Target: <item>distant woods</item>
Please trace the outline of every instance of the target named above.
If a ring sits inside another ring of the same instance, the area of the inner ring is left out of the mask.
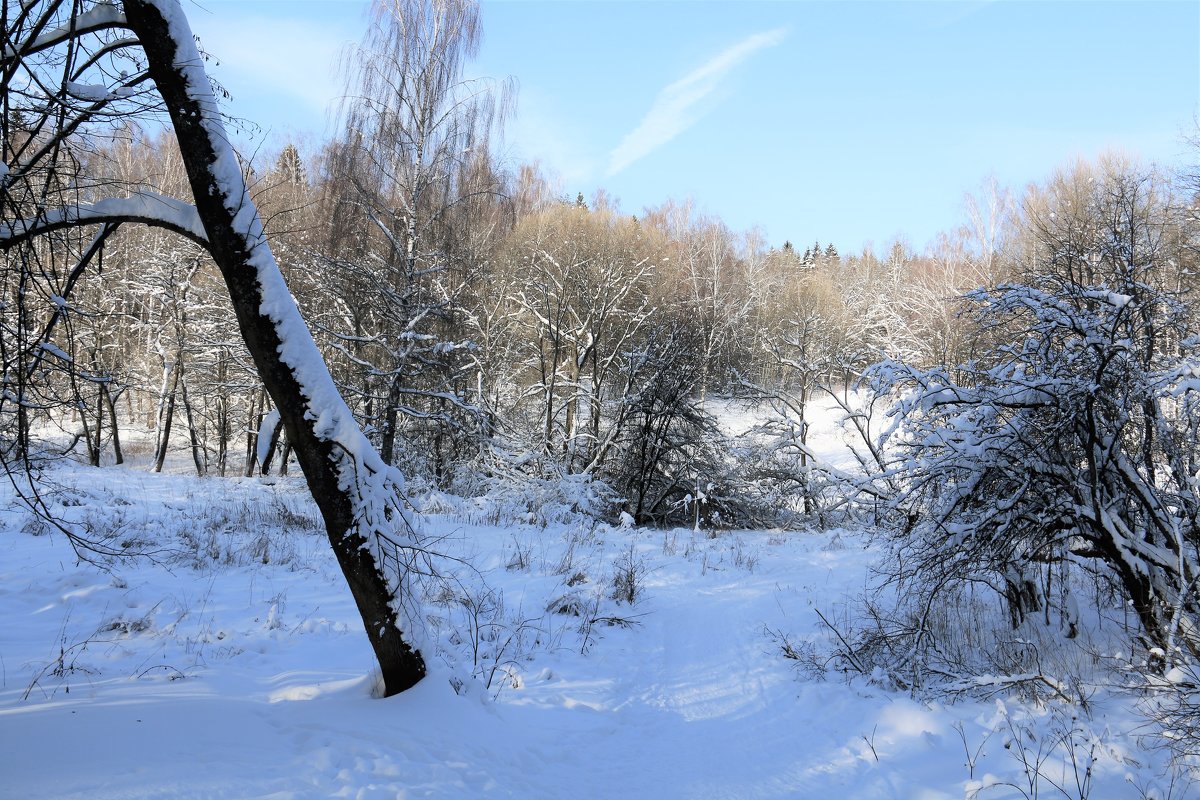
[[[812,484],[804,467],[809,404],[820,391],[844,392],[873,364],[887,357],[921,368],[966,364],[995,332],[964,311],[963,293],[1034,275],[1064,258],[1043,244],[1045,220],[1059,218],[1080,183],[1151,180],[1172,199],[1153,212],[1177,214],[1180,232],[1189,224],[1182,186],[1120,160],[1076,165],[1018,197],[992,184],[970,200],[968,221],[919,253],[900,241],[879,252],[842,253],[831,243],[770,247],[753,232],[739,233],[686,202],[670,201],[632,216],[605,198],[568,197],[532,164],[510,169],[492,158],[474,105],[463,130],[439,131],[424,148],[392,128],[401,123],[374,106],[347,111],[348,130],[306,156],[291,144],[246,172],[280,265],[348,402],[389,461],[437,486],[470,494],[494,475],[585,476],[605,482],[620,506],[642,522],[678,521],[696,513],[685,500],[705,495],[729,525],[751,510],[730,483],[742,445],[719,432],[713,398],[753,398],[776,407],[775,433],[795,458],[788,481]],[[260,469],[256,437],[269,408],[204,251],[161,230],[125,227],[104,240],[90,268],[76,277],[48,269],[7,289],[29,298],[5,340],[38,389],[21,413],[64,425],[76,450],[94,464],[117,456],[122,426],[153,430],[160,465],[169,441],[185,445],[199,474],[247,474]],[[77,181],[154,187],[164,193],[186,192],[178,155],[168,142],[126,125],[79,157]],[[1194,256],[1181,232],[1166,259],[1189,264]],[[815,514],[820,502],[811,486],[794,509]],[[1171,280],[1185,289],[1191,274],[1177,267]]]

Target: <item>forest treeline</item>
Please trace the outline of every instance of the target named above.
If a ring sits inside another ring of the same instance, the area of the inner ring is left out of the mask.
[[[480,141],[433,169],[417,190],[401,178],[412,157],[405,140],[364,143],[345,136],[325,143],[306,159],[293,144],[247,174],[273,250],[344,395],[388,461],[442,488],[467,494],[482,491],[491,478],[597,478],[639,523],[692,520],[698,497],[713,524],[776,523],[819,511],[822,500],[807,455],[805,411],[819,389],[841,395],[884,358],[923,369],[967,364],[1007,335],[965,311],[969,290],[1034,279],[1063,260],[1059,239],[1091,235],[1096,247],[1153,245],[1157,283],[1184,292],[1194,271],[1188,194],[1161,174],[1118,157],[1073,165],[1018,196],[991,182],[967,199],[968,220],[919,253],[900,241],[885,250],[843,254],[832,244],[768,246],[755,232],[737,232],[685,201],[624,214],[606,196],[565,198],[554,181],[529,164],[507,171]],[[76,262],[48,253],[39,275],[6,274],[9,316],[5,349],[23,374],[51,377],[22,408],[33,420],[64,423],[72,445],[93,463],[120,457],[121,428],[157,431],[156,464],[161,467],[169,440],[186,443],[198,474],[241,475],[265,469],[257,439],[269,407],[214,268],[201,248],[160,229],[127,227],[106,238],[86,271],[69,272]],[[79,156],[79,182],[151,187],[164,195],[187,194],[183,171],[172,143],[130,126]],[[740,441],[720,431],[712,398],[760,399],[766,428]],[[1109,280],[1100,256],[1090,281]]]

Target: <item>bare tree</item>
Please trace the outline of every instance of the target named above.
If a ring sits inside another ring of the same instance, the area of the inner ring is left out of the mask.
[[[503,255],[506,270],[521,278],[511,282],[511,301],[520,311],[518,384],[524,388],[524,404],[531,418],[531,445],[559,461],[568,472],[596,474],[608,455],[626,420],[629,391],[627,363],[631,351],[640,349],[658,306],[652,290],[659,260],[666,250],[663,237],[607,209],[591,210],[582,205],[561,203],[524,219],[514,232]]]
[[[673,241],[669,270],[662,271],[670,275],[672,299],[693,321],[702,335],[699,366],[698,401],[702,409],[710,390],[728,389],[740,347],[747,350],[752,336],[738,336],[752,325],[752,315],[763,299],[755,295],[765,279],[761,269],[766,263],[752,252],[747,252],[744,258],[739,252],[738,239],[721,221],[696,213],[691,201],[681,204],[669,203],[648,213],[642,222],[661,231]],[[753,251],[752,240],[746,242],[747,250]]]
[[[342,135],[329,152],[331,222],[355,232],[352,258],[331,250],[331,264],[349,265],[354,272],[338,283],[352,288],[342,298],[352,309],[353,328],[333,331],[366,380],[356,387],[367,399],[364,410],[377,421],[381,456],[390,463],[396,458],[398,433],[405,420],[434,427],[429,442],[437,448],[448,431],[479,426],[480,414],[468,401],[471,362],[462,324],[461,299],[471,279],[478,273],[478,251],[471,231],[474,226],[486,235],[495,225],[486,208],[500,190],[498,176],[490,169],[489,138],[507,112],[511,87],[463,77],[465,63],[477,53],[481,34],[478,5],[472,0],[377,0],[372,6],[372,23],[361,45],[349,52]],[[481,218],[467,212],[483,210]]]
[[[850,315],[826,265],[797,266],[793,255],[791,268],[777,279],[776,291],[764,310],[764,331],[760,354],[771,380],[749,388],[753,394],[767,401],[776,413],[759,427],[758,434],[766,437],[771,446],[770,462],[780,473],[790,475],[802,502],[802,512],[808,516],[817,511],[817,483],[814,479],[816,465],[808,443],[812,401],[819,391],[835,392],[834,380],[842,378],[843,368],[856,354],[853,343],[849,339]]]

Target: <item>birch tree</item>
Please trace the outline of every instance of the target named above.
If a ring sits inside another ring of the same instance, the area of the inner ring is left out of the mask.
[[[336,331],[368,380],[357,389],[366,395],[378,428],[381,456],[390,463],[396,458],[398,434],[405,420],[430,422],[436,429],[432,441],[439,444],[441,432],[478,413],[469,407],[463,388],[471,384],[469,346],[462,336],[461,299],[477,269],[468,231],[474,221],[462,212],[499,193],[498,177],[490,170],[489,138],[507,112],[510,87],[464,77],[465,64],[478,51],[481,35],[478,5],[472,0],[377,0],[372,7],[372,22],[362,43],[348,53],[342,137],[329,149],[334,224],[357,231],[352,292],[344,297],[354,308],[355,329]],[[480,227],[492,227],[485,217]]]

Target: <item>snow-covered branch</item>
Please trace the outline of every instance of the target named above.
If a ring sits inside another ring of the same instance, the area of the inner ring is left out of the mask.
[[[128,197],[103,199],[91,204],[84,204],[50,209],[33,218],[0,223],[0,251],[23,244],[34,237],[71,227],[130,223],[147,225],[165,229],[185,237],[198,244],[208,247],[207,234],[193,205],[175,198],[148,191],[140,191]]]

